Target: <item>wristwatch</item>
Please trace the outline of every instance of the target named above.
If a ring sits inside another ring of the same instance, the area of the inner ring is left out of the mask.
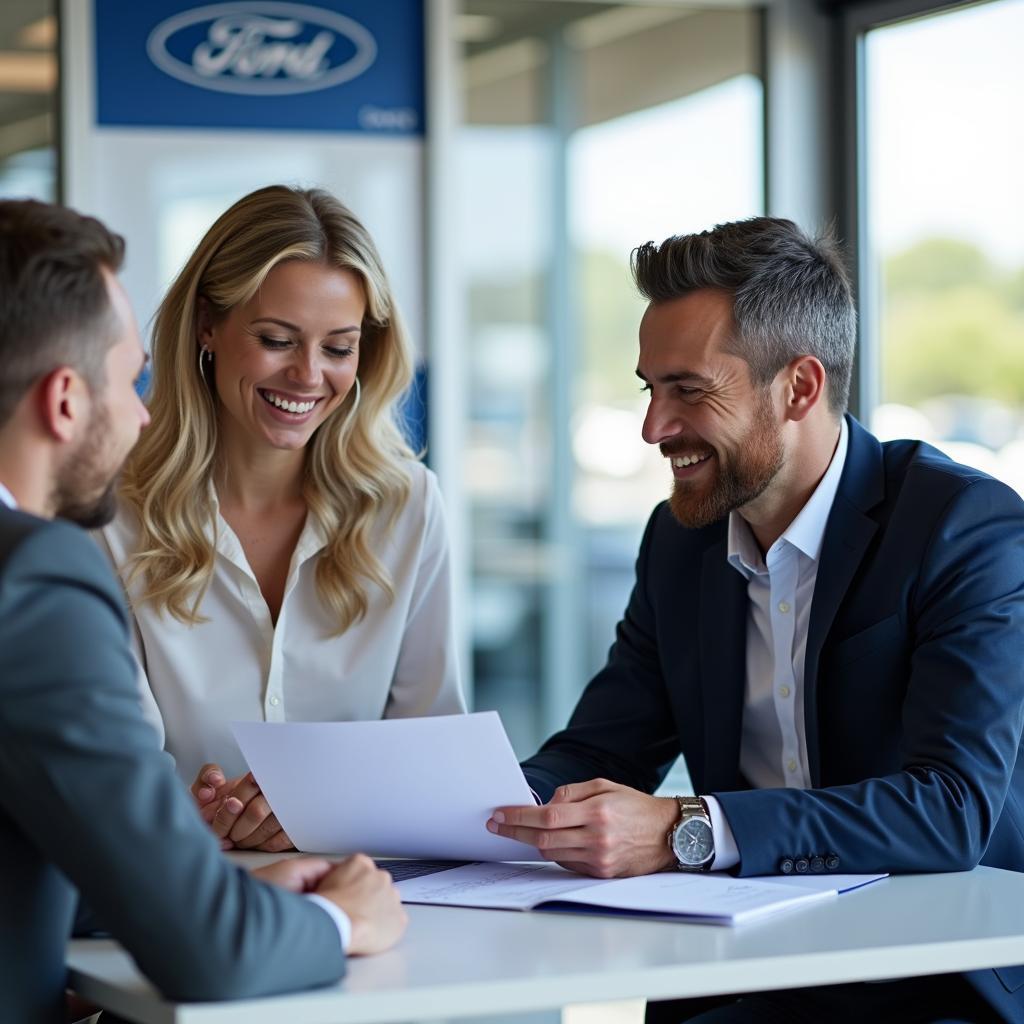
[[[676,796],[680,809],[680,817],[677,823],[669,832],[667,838],[669,847],[675,857],[678,869],[686,871],[709,871],[715,856],[714,840],[710,816],[706,803],[701,797]]]

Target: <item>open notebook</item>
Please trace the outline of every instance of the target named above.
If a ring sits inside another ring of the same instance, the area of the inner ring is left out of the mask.
[[[492,909],[620,914],[668,920],[734,925],[819,902],[886,877],[882,875],[802,875],[739,879],[723,873],[668,872],[608,881],[581,876],[549,864],[505,863],[469,863],[433,871],[396,882],[403,902]]]

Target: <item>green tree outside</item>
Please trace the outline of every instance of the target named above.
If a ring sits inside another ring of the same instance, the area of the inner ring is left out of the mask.
[[[882,335],[883,393],[886,401],[914,405],[941,395],[962,395],[993,399],[1024,409],[1024,268],[1008,273],[993,266],[981,249],[959,239],[937,238],[924,241],[890,258],[884,265]]]

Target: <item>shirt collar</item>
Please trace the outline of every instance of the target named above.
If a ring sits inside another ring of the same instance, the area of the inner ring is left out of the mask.
[[[766,572],[764,560],[747,522],[734,510],[729,516],[728,525],[727,558],[729,564],[749,580],[752,575]]]
[[[0,481],[0,501],[9,508],[13,509],[17,509],[17,502],[10,490]]]
[[[214,515],[212,522],[206,524],[204,528],[208,539],[215,549],[232,563],[244,571],[251,573],[241,544],[233,530],[220,513],[219,501],[215,487],[211,481],[208,486]],[[319,523],[312,514],[308,513],[293,556],[293,562],[297,567],[321,551],[327,545],[327,537]]]
[[[819,557],[829,516],[838,488],[848,449],[848,429],[844,416],[840,423],[840,433],[836,448],[827,470],[809,499],[769,552],[780,549],[784,543],[791,545],[813,561]],[[765,561],[747,522],[736,510],[729,515],[727,556],[729,563],[748,579],[754,572],[764,572]]]

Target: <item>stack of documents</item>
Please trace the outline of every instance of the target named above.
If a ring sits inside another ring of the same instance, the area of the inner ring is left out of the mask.
[[[465,715],[363,722],[313,723],[233,723],[233,732],[255,778],[285,831],[302,852],[341,855],[362,851],[377,856],[456,861],[535,862],[543,859],[535,848],[488,832],[485,824],[496,807],[534,804],[534,799],[495,711]],[[404,902],[519,910],[534,909],[628,914],[733,924],[825,899],[885,876],[810,875],[741,879],[722,874],[663,873],[609,882],[583,877],[546,863],[470,863],[397,883]]]
[[[621,914],[666,920],[735,925],[827,899],[885,877],[881,875],[809,876],[738,879],[722,873],[669,872],[609,881],[603,881],[576,875],[553,865],[480,863],[462,866],[397,883],[403,902],[493,909],[586,912]]]

